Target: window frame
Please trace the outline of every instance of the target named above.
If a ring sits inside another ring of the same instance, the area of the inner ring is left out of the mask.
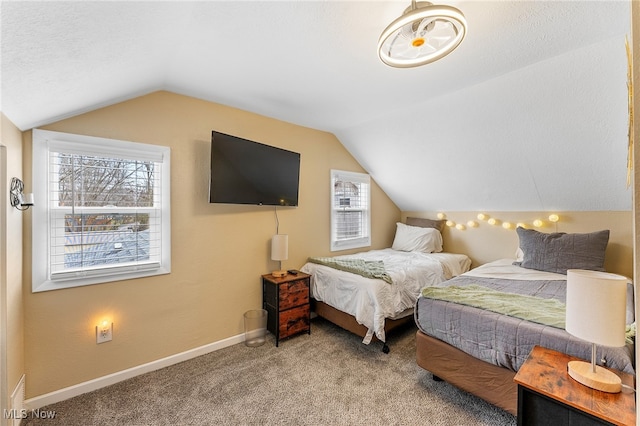
[[[331,198],[330,202],[331,214],[331,251],[337,251],[357,248],[368,247],[371,245],[371,179],[369,174],[331,169],[331,177],[330,181],[331,191]],[[362,207],[354,208],[343,203],[336,204],[335,182],[339,179],[355,183],[366,185],[366,206]],[[338,239],[337,234],[338,233],[337,226],[338,217],[337,213],[343,211],[363,211],[363,225],[360,234],[356,237],[352,238]]]
[[[34,197],[32,213],[32,292],[38,292],[146,277],[171,273],[170,157],[170,147],[81,135],[34,129],[32,137],[32,177]],[[50,151],[58,151],[83,154],[113,158],[134,159],[159,163],[161,168],[160,177],[160,197],[153,207],[137,207],[133,208],[121,207],[82,207],[82,213],[114,213],[156,211],[160,217],[160,224],[155,228],[160,234],[159,254],[156,259],[138,264],[112,265],[101,267],[90,267],[78,272],[65,272],[52,274],[51,231],[53,220],[64,216],[67,208],[54,207],[53,200],[54,183],[50,181]]]

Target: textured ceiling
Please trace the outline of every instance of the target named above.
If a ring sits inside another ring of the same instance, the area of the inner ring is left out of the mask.
[[[343,1],[57,2],[1,2],[1,110],[11,121],[24,130],[156,90],[166,90],[232,106],[312,128],[333,132],[402,210],[545,209],[574,210],[630,210],[631,198],[624,185],[626,88],[624,38],[630,28],[630,7],[627,1],[492,1],[442,2],[462,9],[469,24],[468,35],[459,48],[441,61],[414,69],[393,69],[382,64],[374,50],[381,31],[409,5],[409,1]],[[583,182],[593,182],[588,197]]]

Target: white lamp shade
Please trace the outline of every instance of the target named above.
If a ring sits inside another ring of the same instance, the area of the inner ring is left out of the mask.
[[[574,336],[592,343],[605,346],[620,347],[625,345],[626,299],[627,278],[623,276],[604,272],[586,270],[570,269],[567,273],[566,318],[566,331]]]
[[[287,260],[288,258],[288,235],[284,234],[277,234],[272,237],[271,252],[271,259],[276,261]]]

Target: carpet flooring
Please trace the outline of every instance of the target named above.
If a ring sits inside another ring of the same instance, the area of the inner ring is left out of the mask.
[[[312,320],[311,334],[299,335],[283,341],[276,349],[273,336],[267,333],[267,343],[256,348],[239,344],[51,405],[40,409],[55,413],[55,418],[39,419],[32,415],[22,421],[22,425],[70,426],[113,425],[142,426],[171,425],[485,425],[516,425],[516,417],[444,382],[434,382],[430,373],[417,366],[415,359],[415,329],[412,325],[389,336],[390,354],[382,354],[380,341],[364,346],[360,338],[320,318]]]

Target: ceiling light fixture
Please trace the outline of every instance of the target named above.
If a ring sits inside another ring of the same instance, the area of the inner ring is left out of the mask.
[[[378,53],[381,60],[389,66],[404,68],[419,66],[439,60],[453,51],[462,41],[466,33],[466,20],[461,11],[453,7],[442,5],[434,5],[429,2],[418,2],[412,0],[411,4],[400,17],[395,20],[382,32],[378,44]]]

